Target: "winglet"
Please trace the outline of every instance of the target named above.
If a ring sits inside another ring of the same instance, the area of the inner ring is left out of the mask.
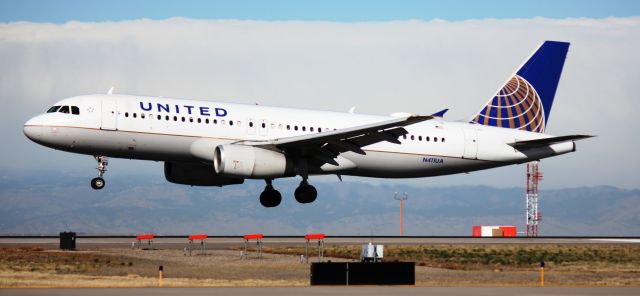
[[[107,93],[108,95],[112,95],[114,90],[114,89],[113,85],[108,91]]]
[[[449,109],[447,108],[448,109],[444,109],[431,115],[431,116],[436,117],[443,117],[446,112],[448,112]]]

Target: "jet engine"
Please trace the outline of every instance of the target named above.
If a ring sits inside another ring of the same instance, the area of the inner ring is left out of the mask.
[[[164,162],[164,171],[166,180],[173,183],[179,184],[201,186],[216,186],[221,187],[227,185],[242,184],[245,180],[241,178],[235,178],[223,176],[216,174],[212,166],[204,164],[193,163]]]
[[[293,176],[293,166],[291,162],[283,153],[266,149],[242,145],[226,144],[228,145],[220,145],[215,148],[214,155],[214,162],[215,172],[223,175],[247,178],[275,178],[287,176]]]

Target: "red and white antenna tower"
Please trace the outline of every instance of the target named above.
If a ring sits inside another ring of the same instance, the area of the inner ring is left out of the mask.
[[[534,161],[526,164],[526,237],[538,237],[538,225],[542,218],[542,214],[538,211],[539,205],[538,182],[543,179],[543,175],[539,170],[539,161]]]

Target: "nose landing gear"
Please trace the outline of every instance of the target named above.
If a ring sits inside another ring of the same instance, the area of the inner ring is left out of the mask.
[[[98,164],[97,168],[98,172],[98,177],[92,179],[91,182],[91,187],[95,190],[99,190],[103,188],[104,188],[105,184],[106,184],[104,179],[102,178],[105,172],[106,172],[106,168],[108,164],[108,160],[106,156],[96,155],[98,156],[94,156]]]
[[[105,183],[104,179],[100,177],[96,177],[91,180],[91,187],[95,190],[99,190],[105,187]]]

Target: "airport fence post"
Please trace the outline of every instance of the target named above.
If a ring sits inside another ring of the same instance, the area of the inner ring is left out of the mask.
[[[346,286],[349,286],[349,264],[347,261],[346,266]]]
[[[159,287],[162,287],[163,285],[163,267],[161,264],[159,267],[159,284],[158,282]]]
[[[244,245],[244,249],[242,253],[241,251],[241,257],[242,259],[246,259],[248,246],[248,241],[245,237]]]
[[[540,263],[540,286],[543,287],[544,287],[544,273],[545,263],[546,262],[542,261]]]
[[[305,257],[306,263],[308,263],[308,259],[309,255],[308,257],[309,244],[309,240],[307,238],[305,246]]]

